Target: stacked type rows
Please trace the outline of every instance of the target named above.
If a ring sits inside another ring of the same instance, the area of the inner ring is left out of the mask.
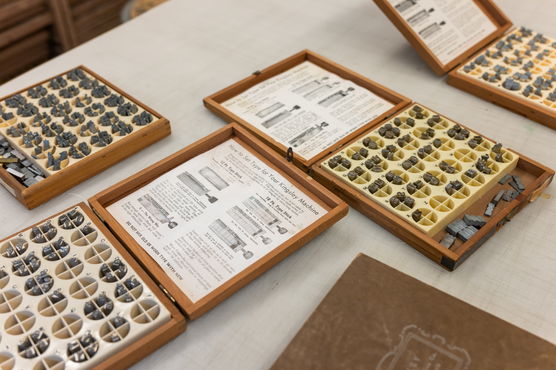
[[[457,72],[471,76],[485,84],[495,87],[511,94],[551,109],[556,110],[556,40],[552,39],[541,34],[536,34],[526,28],[521,28],[512,32],[503,40],[499,41],[475,58],[474,61],[461,67]]]
[[[0,134],[8,140],[12,148],[23,154],[26,158],[34,163],[43,173],[31,183],[38,181],[78,162],[82,159],[106,148],[131,134],[135,133],[157,119],[143,108],[137,105],[82,69],[75,69],[64,75],[60,75],[41,85],[34,86],[23,93],[17,94],[0,101]]]
[[[495,185],[500,178],[514,169],[519,156],[502,148],[502,146],[475,134],[443,117],[417,105],[413,106],[325,161],[320,165],[326,170],[390,211],[396,214],[428,235],[433,236],[447,225],[474,201]]]
[[[3,326],[0,341],[0,369],[54,369],[92,367],[165,322],[169,319],[169,313],[149,288],[91,221],[80,207],[76,207],[70,211],[30,229],[25,230],[15,237],[0,242],[0,258],[2,265],[0,272],[0,315]]]

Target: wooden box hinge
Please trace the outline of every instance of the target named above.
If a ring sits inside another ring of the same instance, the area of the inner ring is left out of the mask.
[[[177,305],[177,303],[173,296],[168,292],[166,288],[160,284],[158,284],[159,287],[170,300],[176,305]]]

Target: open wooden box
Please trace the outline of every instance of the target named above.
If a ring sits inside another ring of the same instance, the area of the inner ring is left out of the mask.
[[[443,228],[429,235],[411,224],[403,220],[400,216],[369,198],[345,181],[332,174],[323,167],[323,163],[315,164],[311,169],[311,173],[314,178],[338,195],[353,207],[406,242],[420,252],[443,267],[451,271],[457,267],[518,212],[529,203],[535,200],[553,179],[554,171],[516,152],[509,150],[519,156],[516,167],[508,173],[519,176],[526,189],[514,199],[509,202],[502,201],[494,208],[494,212],[485,225],[468,240],[464,242],[458,238],[449,250],[439,242],[448,232]],[[470,204],[454,211],[451,220],[463,218],[464,214],[482,215],[493,198],[502,190],[511,189],[507,184],[503,185],[496,181],[495,185],[479,197],[474,197]],[[343,147],[344,150],[359,140],[369,136],[370,131],[384,124],[387,119],[378,124],[368,132]],[[471,136],[480,134],[467,127],[459,125],[470,130]],[[430,112],[435,112],[421,104],[418,105]],[[449,118],[442,115],[446,120],[457,123]]]
[[[493,47],[502,40],[506,40],[509,35],[518,31],[509,29],[513,26],[510,20],[492,0],[463,0],[475,5],[488,19],[492,24],[494,30],[457,55],[453,56],[449,61],[443,63],[414,28],[410,24],[408,20],[397,8],[401,6],[402,13],[408,9],[403,3],[415,5],[415,1],[410,0],[397,2],[390,0],[373,0],[411,44],[430,67],[439,75],[448,74],[447,82],[451,85],[527,117],[551,128],[556,129],[556,102],[548,101],[544,104],[531,101],[535,94],[524,96],[522,91],[515,92],[501,87],[504,80],[512,75],[512,65],[507,65],[500,60],[500,65],[510,68],[510,74],[502,74],[502,79],[494,84],[480,78],[481,72],[475,78],[463,72],[463,68],[476,60],[479,56],[484,55],[486,50]],[[522,86],[533,84],[535,78],[523,81]],[[527,70],[513,68],[517,72],[523,72]],[[458,6],[464,2],[457,1]],[[547,95],[550,91],[543,93]],[[538,50],[535,54],[543,50]]]
[[[409,103],[409,99],[387,88],[312,51],[304,50],[267,68],[255,72],[250,76],[204,99],[205,106],[227,122],[236,122],[245,127],[263,141],[284,156],[288,156],[297,166],[306,171],[313,165],[345,143],[350,141],[376,123]],[[343,138],[334,145],[325,149],[317,155],[311,158],[303,158],[294,151],[288,152],[288,147],[264,133],[252,124],[234,114],[221,104],[256,85],[298,65],[306,61],[309,61],[327,71],[331,72],[364,88],[392,104],[392,108]]]
[[[146,334],[136,338],[116,353],[103,360],[96,368],[126,368],[154,351],[184,331],[186,327],[186,318],[195,319],[218,304],[251,281],[321,233],[347,214],[348,206],[341,200],[311,178],[288,162],[236,124],[230,124],[180,151],[89,199],[89,205],[82,203],[71,208],[84,212],[91,222],[78,224],[74,222],[68,231],[81,230],[83,225],[90,225],[104,235],[107,239],[102,240],[91,238],[87,245],[94,249],[96,243],[110,243],[123,257],[124,263],[128,263],[169,312],[169,318],[165,322]],[[254,262],[200,300],[194,302],[176,285],[172,279],[132,236],[126,232],[107,208],[112,203],[146,185],[177,166],[221,144],[232,140],[290,182],[302,193],[322,207],[325,211],[317,220],[298,230],[292,231],[285,241]],[[0,241],[3,256],[9,251],[11,254],[21,238],[25,238],[31,229],[29,246],[33,249],[36,244],[41,247],[44,245],[32,238],[37,233],[31,228]],[[85,260],[86,268],[98,267],[100,262],[91,262],[83,251],[89,247],[81,249],[71,234],[71,248],[75,251],[67,256],[78,257]],[[50,218],[58,233],[47,240],[55,240],[66,232],[61,215],[70,215],[67,210]],[[103,278],[101,267],[101,274],[77,271],[74,277]],[[62,293],[75,298],[71,289],[66,293],[63,281],[59,280],[55,287]],[[94,335],[105,349],[106,344],[98,338],[103,335],[92,331]],[[49,261],[44,261],[42,268],[47,268]],[[63,264],[67,260],[63,254],[61,259]],[[119,279],[130,277],[130,272]],[[17,252],[20,257],[27,251]],[[56,276],[59,276],[58,268],[47,271],[56,270]],[[33,226],[45,225],[44,221]],[[108,262],[110,255],[102,261]],[[43,354],[48,357],[49,352]]]
[[[118,238],[163,287],[189,318],[193,319],[198,317],[215,306],[226,298],[315,237],[347,214],[348,206],[342,201],[304,173],[291,165],[287,161],[251,135],[237,124],[233,123],[223,128],[129,178],[92,197],[89,201],[92,208]],[[233,139],[266,164],[288,179],[327,211],[318,221],[300,231],[284,243],[203,298],[194,303],[183,292],[166,274],[154,260],[145,252],[128,232],[124,230],[107,209],[109,205],[142,187],[179,165],[229,139]]]
[[[356,132],[311,160],[303,162],[298,160],[297,164],[304,169],[310,164],[309,174],[355,208],[408,243],[434,261],[449,270],[453,270],[489,238],[494,232],[511,219],[513,215],[529,202],[535,200],[552,179],[554,171],[517,153],[520,158],[511,173],[520,177],[526,188],[518,197],[510,202],[501,202],[497,207],[485,226],[470,239],[465,242],[457,239],[450,250],[439,243],[446,233],[445,228],[435,231],[429,235],[404,220],[398,215],[379,204],[345,181],[333,175],[322,166],[325,160],[337,153],[346,149],[410,107],[411,101],[396,94],[350,71],[311,52],[304,51],[234,85],[205,99],[206,106],[220,116],[227,120],[239,119],[220,104],[232,97],[264,80],[295,66],[304,60],[309,59],[332,70],[345,78],[354,80],[363,87],[370,88],[377,94],[388,94],[390,99],[398,97],[395,107],[379,118],[370,122]],[[494,186],[484,193],[476,195],[452,214],[451,221],[466,214],[483,215],[488,204],[501,189],[508,189],[508,185],[499,185],[496,179]],[[282,155],[287,155],[287,149],[268,135],[260,132],[247,122],[239,120],[241,124],[261,137]],[[477,133],[469,129],[471,137]],[[458,124],[445,116],[447,121]],[[399,166],[401,162],[390,164]],[[497,142],[491,140],[492,145]]]
[[[131,366],[180,334],[186,329],[186,320],[183,314],[166,295],[163,290],[148,274],[128,251],[106,227],[86,203],[82,202],[48,218],[52,220],[69,211],[78,207],[92,223],[93,227],[102,233],[107,240],[102,240],[102,244],[110,243],[117,251],[156,297],[159,301],[169,312],[170,318],[166,321],[141,338],[130,343],[122,350],[114,354],[94,367],[100,369],[124,369]],[[60,359],[60,357],[52,354],[49,347],[41,359],[37,357],[37,364],[44,364],[45,368],[57,368],[61,363],[50,363],[51,359]],[[6,244],[11,240],[24,237],[24,232],[14,234],[0,241],[4,254]],[[10,368],[10,358],[2,352],[2,367]],[[4,351],[10,352],[14,350],[4,343]],[[47,219],[30,226],[34,227],[43,224]],[[17,366],[19,360],[17,355],[12,357]],[[10,289],[14,289],[16,286],[13,280],[10,284]],[[82,315],[80,311],[64,316],[68,317],[75,314]],[[63,309],[57,315],[69,313]],[[61,291],[60,286],[56,283],[56,291]],[[6,312],[10,313],[11,309],[2,311],[7,318]],[[77,255],[70,251],[69,257]],[[28,306],[27,310],[31,311],[35,309]],[[85,330],[82,329],[78,334],[82,335]],[[42,318],[37,312],[36,317]],[[30,361],[25,359],[27,366]],[[70,295],[65,290],[63,294]],[[49,327],[43,323],[42,327]],[[51,341],[57,341],[53,337]],[[4,295],[5,302],[7,296]]]
[[[83,71],[109,88],[113,93],[123,96],[126,101],[135,104],[140,110],[152,114],[152,121],[144,126],[137,126],[133,132],[112,142],[107,146],[98,150],[94,149],[92,153],[77,161],[48,176],[44,179],[27,187],[21,183],[4,168],[0,167],[0,183],[14,196],[29,209],[34,208],[124,159],[170,134],[171,130],[169,121],[155,111],[112,84],[84,66],[76,67]],[[28,98],[27,91],[38,86],[46,86],[51,79],[47,79],[0,99],[0,103],[16,95],[21,94]],[[31,125],[33,116],[23,118],[15,116],[13,123],[9,123],[9,128],[20,122]],[[55,118],[49,124],[56,123],[64,127],[63,117]],[[81,89],[81,94],[71,100],[90,94],[91,89]],[[87,117],[84,122],[92,120],[98,125],[99,116],[91,118]],[[66,77],[73,69],[57,76]],[[28,160],[34,162],[30,155],[23,153]],[[8,125],[5,121],[0,120],[1,124]],[[116,108],[107,108],[106,112],[110,111]],[[78,140],[87,140],[90,138],[81,138]],[[106,129],[100,126],[99,130]]]

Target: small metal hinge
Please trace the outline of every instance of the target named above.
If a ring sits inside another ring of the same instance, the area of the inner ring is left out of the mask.
[[[159,287],[170,300],[175,304],[177,304],[177,303],[173,296],[168,292],[166,288],[165,288],[160,284],[158,284]]]
[[[95,208],[91,207],[91,209],[93,212],[100,220],[103,224],[106,224],[105,220],[103,218]]]
[[[290,146],[287,150],[286,154],[286,158],[288,162],[293,162],[293,148],[291,147]]]

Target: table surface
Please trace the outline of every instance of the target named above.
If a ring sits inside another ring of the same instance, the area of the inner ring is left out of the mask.
[[[0,95],[5,95],[80,64],[88,66],[168,118],[174,127],[172,135],[32,211],[28,211],[6,191],[0,191],[0,203],[4,211],[0,214],[1,238],[87,198],[223,126],[224,122],[203,107],[202,98],[302,49],[311,49],[396,91],[428,106],[552,168],[556,168],[555,131],[449,86],[431,71],[395,28],[370,0],[339,1],[335,0],[220,0],[202,1],[172,0],[138,18],[60,56],[1,86]],[[199,369],[262,369],[271,365],[356,255],[364,253],[556,344],[556,234],[553,229],[556,224],[555,185],[551,185],[539,200],[527,207],[453,273],[447,272],[353,209],[346,218],[202,317],[190,323],[185,333],[136,365],[137,370],[157,367]],[[498,4],[517,25],[525,25],[549,35],[556,35],[553,18],[556,8],[555,0],[499,0]]]

